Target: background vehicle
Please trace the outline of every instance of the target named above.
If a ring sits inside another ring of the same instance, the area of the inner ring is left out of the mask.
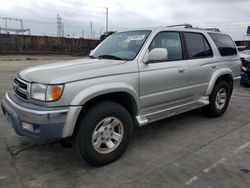
[[[238,51],[241,52],[242,51],[249,50],[249,47],[245,46],[237,46]]]
[[[241,73],[241,78],[240,85],[243,86],[250,86],[250,55],[249,56],[248,56],[243,59],[240,60],[242,60]],[[249,55],[250,53],[250,52],[249,50]]]
[[[241,60],[243,60],[247,57],[250,56],[250,50],[246,50],[239,52],[239,53]]]
[[[78,155],[93,165],[102,165],[107,164],[119,158],[127,148],[132,135],[134,126],[140,126],[197,108],[204,107],[208,115],[215,117],[221,116],[227,109],[233,89],[233,81],[239,78],[240,72],[240,59],[235,44],[229,36],[213,29],[197,29],[185,24],[185,28],[167,27],[141,29],[113,34],[105,40],[85,59],[71,61],[33,67],[20,72],[14,81],[13,91],[8,92],[2,102],[2,106],[4,114],[18,134],[35,138],[50,139],[57,139],[72,138],[74,148]]]

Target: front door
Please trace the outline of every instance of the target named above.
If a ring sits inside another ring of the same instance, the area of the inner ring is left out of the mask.
[[[188,73],[187,61],[183,59],[183,50],[181,36],[179,32],[166,31],[158,33],[153,40],[148,50],[149,51],[155,48],[166,48],[168,52],[168,57],[166,61],[149,63],[147,64],[143,63],[139,63],[140,67],[140,96],[141,108],[142,112],[166,106],[170,106],[175,104],[186,99],[187,95],[187,87],[188,81],[187,77]]]

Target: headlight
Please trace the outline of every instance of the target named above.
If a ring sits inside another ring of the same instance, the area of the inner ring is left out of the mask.
[[[32,83],[31,88],[31,98],[36,100],[43,101],[53,101],[57,100],[61,97],[63,89],[63,85],[49,85],[34,83]]]
[[[32,83],[31,88],[31,98],[35,99],[36,100],[44,101],[46,100],[46,96],[45,98],[46,94],[47,86],[43,84]]]

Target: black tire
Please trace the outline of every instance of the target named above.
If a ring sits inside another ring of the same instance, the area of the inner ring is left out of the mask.
[[[231,95],[229,83],[225,81],[220,81],[218,82],[217,82],[210,96],[209,97],[210,104],[209,105],[205,107],[205,111],[206,115],[210,116],[211,117],[218,117],[222,115],[223,115],[227,108],[230,100]],[[219,109],[216,106],[216,101],[217,93],[222,89],[224,89],[226,96],[225,104],[224,104],[223,108]]]
[[[74,149],[78,155],[81,159],[85,159],[90,165],[97,166],[102,166],[112,162],[116,160],[124,153],[128,146],[132,136],[133,130],[133,124],[132,119],[128,111],[124,107],[114,102],[106,101],[97,104],[91,107],[80,119],[74,133],[73,140],[73,145]],[[108,117],[114,117],[118,119],[122,123],[118,125],[123,125],[123,136],[121,139],[120,143],[114,150],[109,153],[104,154],[97,151],[92,143],[93,134],[97,126],[101,121]]]
[[[72,148],[72,142],[71,142],[68,140],[60,140],[60,143],[62,147],[67,148]]]

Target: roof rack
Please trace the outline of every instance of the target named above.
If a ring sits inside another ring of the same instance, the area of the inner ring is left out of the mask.
[[[194,27],[190,24],[179,24],[175,25],[170,25],[166,27],[179,27],[183,26],[185,28],[192,28]]]
[[[205,28],[205,30],[209,30],[219,32],[221,32],[220,29],[216,28]]]
[[[206,30],[217,32],[222,32],[217,28],[204,28],[194,27],[190,24],[179,24],[175,25],[170,25],[166,27],[182,27],[190,29],[193,29]]]

